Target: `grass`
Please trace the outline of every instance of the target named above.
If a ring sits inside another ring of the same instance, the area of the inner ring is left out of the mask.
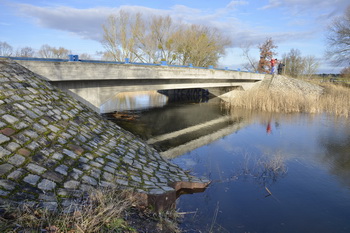
[[[276,88],[270,89],[267,88],[255,89],[243,92],[231,99],[228,105],[231,108],[239,107],[254,110],[273,112],[281,112],[290,113],[294,112],[305,113],[326,113],[338,116],[342,116],[347,118],[350,117],[350,88],[344,86],[328,83],[321,86],[325,89],[321,95],[308,95],[308,93],[301,94],[298,92],[291,90],[276,90]]]
[[[26,203],[16,207],[10,206],[1,206],[4,211],[0,220],[0,232],[40,232],[44,229],[48,232],[56,233],[61,232],[133,232],[137,232],[125,222],[123,218],[126,211],[134,204],[133,196],[130,191],[120,191],[108,189],[94,191],[86,198],[77,204],[69,206],[70,211],[61,209],[54,212],[46,209],[40,208],[30,203]]]
[[[78,204],[73,204],[68,207],[69,211],[65,208],[61,208],[54,212],[41,208],[29,203],[18,206],[1,206],[0,225],[0,232],[42,232],[59,233],[64,232],[71,233],[118,232],[134,233],[139,231],[144,232],[146,227],[146,232],[168,232],[169,228],[173,232],[179,232],[176,220],[173,213],[154,213],[146,208],[136,208],[139,201],[132,191],[127,190],[105,189],[100,190],[95,190],[89,194],[86,198],[79,200]]]

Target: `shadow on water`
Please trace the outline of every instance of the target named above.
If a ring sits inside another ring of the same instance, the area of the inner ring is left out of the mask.
[[[177,201],[178,212],[184,216],[181,226],[185,232],[336,232],[350,232],[350,223],[348,219],[350,214],[350,120],[320,115],[288,114],[271,114],[235,109],[230,112],[222,108],[219,98],[210,98],[205,103],[197,100],[175,102],[167,98],[161,105],[134,110],[129,109],[124,118],[114,119],[119,125],[136,134],[159,149],[163,155],[194,175],[207,177],[214,182],[204,191],[192,195],[181,195],[187,190],[182,190]],[[114,114],[125,114],[121,111],[114,111],[105,115],[112,118]]]
[[[350,178],[349,180],[350,174],[350,127],[342,122],[339,122],[331,126],[335,129],[330,130],[329,135],[323,135],[319,137],[319,141],[324,147],[326,151],[320,158],[321,162],[324,163],[329,164],[329,169],[330,173],[340,178],[341,182],[346,186],[350,187]],[[331,131],[336,131],[337,133],[335,134]]]
[[[162,155],[168,158],[172,158],[185,153],[193,149],[204,145],[212,141],[232,133],[237,129],[237,124],[240,128],[244,119],[240,117],[236,118],[229,116],[227,111],[221,107],[221,99],[212,97],[206,92],[198,91],[194,89],[196,95],[181,94],[183,90],[179,90],[179,92],[162,91],[162,93],[167,94],[167,100],[165,101],[158,92],[153,92],[149,93],[152,97],[148,98],[142,96],[146,93],[141,93],[141,99],[147,99],[147,106],[139,107],[137,97],[140,101],[140,95],[129,93],[117,96],[123,104],[116,105],[117,110],[112,111],[110,106],[109,108],[111,112],[103,114],[107,118],[112,120],[122,127],[141,137],[160,151]],[[158,103],[161,99],[162,104]],[[235,127],[228,128],[230,125]]]

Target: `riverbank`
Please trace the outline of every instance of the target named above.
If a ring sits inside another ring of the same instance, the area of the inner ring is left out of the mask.
[[[5,214],[6,210],[20,208],[28,206],[33,210],[34,216],[42,210],[52,211],[58,215],[62,213],[80,213],[84,206],[84,201],[89,201],[89,195],[106,188],[118,190],[127,189],[132,191],[132,196],[138,197],[138,205],[143,208],[151,208],[156,212],[164,212],[175,207],[176,192],[183,188],[203,188],[210,184],[208,180],[194,177],[162,157],[156,150],[134,135],[102,117],[83,104],[79,102],[66,93],[53,86],[46,80],[13,61],[1,58],[0,63],[0,213]],[[9,221],[19,220],[15,217]],[[9,220],[2,216],[4,221]]]
[[[155,213],[152,209],[138,207],[138,199],[131,190],[108,189],[104,188],[91,192],[86,199],[82,199],[80,209],[71,213],[59,212],[55,212],[26,203],[16,207],[5,206],[1,205],[0,216],[0,232],[48,232],[52,233],[71,232],[83,232],[87,233],[102,232],[128,232],[132,233],[141,232],[168,233],[166,232],[181,232],[178,226],[178,215],[174,209],[159,213]]]
[[[350,93],[349,88],[339,85],[335,85],[331,83],[323,83],[317,84],[293,78],[277,75],[278,76],[265,78],[260,85],[248,91],[236,93],[230,100],[228,104],[229,109],[237,107],[270,112],[281,112],[290,113],[294,112],[303,113],[325,113],[343,117],[350,117]]]

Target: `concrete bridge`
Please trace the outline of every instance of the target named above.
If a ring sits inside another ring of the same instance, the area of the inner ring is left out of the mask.
[[[265,74],[261,74],[220,69],[170,66],[166,65],[119,63],[83,62],[78,61],[74,62],[61,61],[25,60],[18,60],[17,62],[37,74],[43,77],[53,84],[61,89],[66,91],[99,113],[101,105],[119,92],[182,89],[201,88],[208,89],[211,94],[221,97],[225,94],[238,89],[245,90],[249,89],[264,79]]]

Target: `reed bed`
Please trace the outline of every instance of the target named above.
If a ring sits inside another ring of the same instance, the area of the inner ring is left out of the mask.
[[[326,86],[324,94],[320,97],[320,101],[319,105],[321,106],[323,111],[328,113],[332,113],[338,116],[341,116],[350,117],[350,88],[338,85],[330,85],[330,84]]]
[[[299,113],[328,113],[337,116],[350,117],[350,88],[338,85],[330,84],[322,84],[323,92],[320,94],[311,93],[309,89],[303,89],[302,85],[298,85],[295,89],[291,88],[286,88],[282,86],[267,87],[249,90],[241,93],[230,99],[229,105],[231,109],[236,107],[270,112]]]

